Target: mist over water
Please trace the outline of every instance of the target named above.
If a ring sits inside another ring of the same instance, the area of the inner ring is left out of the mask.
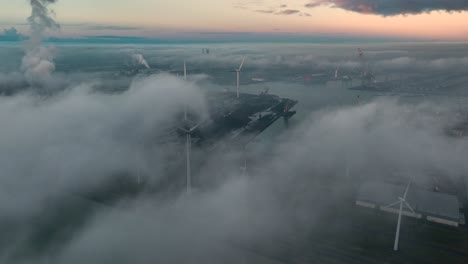
[[[17,47],[1,44],[0,55],[6,59],[0,73],[0,213],[0,253],[0,263],[239,263],[247,258],[252,263],[270,262],[258,259],[243,248],[323,229],[325,225],[340,231],[340,226],[349,224],[335,217],[325,223],[323,216],[340,213],[332,207],[347,202],[352,203],[355,191],[363,181],[374,179],[406,182],[408,173],[419,186],[433,186],[432,173],[441,174],[456,182],[466,182],[468,167],[464,159],[468,153],[467,138],[447,137],[446,129],[462,119],[459,114],[465,111],[466,85],[451,86],[448,90],[393,94],[350,90],[339,81],[324,83],[304,83],[304,75],[334,72],[338,66],[347,75],[361,65],[356,58],[356,45],[212,45],[209,54],[202,54],[200,45],[162,46],[82,46],[68,45],[56,47],[54,73],[37,85],[28,81],[28,77],[18,66],[24,53]],[[188,197],[178,186],[158,189],[168,181],[183,179],[185,174],[184,139],[174,131],[185,105],[192,115],[207,119],[206,92],[235,90],[235,74],[229,71],[237,66],[242,56],[247,56],[241,77],[241,92],[257,94],[269,87],[269,93],[298,100],[297,113],[287,130],[280,119],[248,145],[245,152],[235,148],[193,148],[195,192]],[[454,44],[397,44],[393,45],[367,45],[363,47],[378,79],[416,78],[449,82],[445,76],[466,80],[466,46]],[[136,183],[139,174],[148,188],[111,204],[103,204],[90,199],[87,194],[125,178],[129,185]],[[248,175],[240,173],[244,155],[248,158]],[[188,67],[188,82],[182,79],[184,59]],[[139,54],[136,67],[128,54]],[[251,81],[253,77],[266,79],[262,82]]]

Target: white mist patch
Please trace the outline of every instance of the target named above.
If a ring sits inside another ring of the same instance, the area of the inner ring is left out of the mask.
[[[156,180],[161,177],[164,157],[167,152],[178,150],[156,144],[154,139],[165,135],[165,130],[177,125],[177,115],[181,113],[184,105],[188,105],[191,112],[201,116],[205,115],[205,105],[203,96],[194,85],[190,85],[177,78],[167,75],[159,75],[135,80],[127,92],[109,95],[93,92],[89,85],[84,84],[50,98],[44,99],[26,94],[13,97],[0,98],[0,122],[2,129],[0,136],[0,191],[1,196],[0,209],[2,216],[11,219],[27,217],[42,210],[42,203],[47,197],[64,195],[72,189],[92,187],[108,179],[117,172],[129,172],[140,171]]]
[[[255,180],[244,178],[237,178],[228,181],[218,188],[212,191],[184,196],[162,202],[156,201],[150,197],[140,199],[118,210],[103,211],[96,216],[76,238],[63,251],[58,258],[58,263],[79,263],[84,260],[88,263],[106,263],[112,259],[114,263],[144,262],[148,260],[157,263],[232,263],[238,263],[243,259],[245,251],[236,245],[241,241],[267,241],[273,237],[281,234],[282,224],[287,227],[288,222],[286,217],[279,212],[280,206],[274,203],[273,198],[268,190],[271,186],[267,185],[263,187]]]
[[[395,172],[402,171],[412,173],[416,176],[432,171],[437,171],[449,177],[456,177],[464,172],[468,172],[468,168],[462,157],[467,155],[467,139],[451,139],[444,133],[449,121],[446,117],[450,115],[451,107],[447,105],[435,105],[430,103],[408,104],[401,104],[392,100],[378,100],[364,105],[319,112],[313,115],[302,125],[291,136],[278,150],[278,155],[285,159],[277,164],[289,164],[284,167],[278,165],[278,170],[287,173],[289,166],[300,168],[308,166],[318,171],[337,172],[344,176],[344,167],[349,166],[360,173],[359,177],[368,177],[372,178],[385,177]],[[446,115],[438,116],[437,112],[441,109],[445,111]]]
[[[251,243],[272,241],[278,236],[286,235],[292,230],[305,230],[324,225],[318,221],[321,214],[328,212],[335,201],[343,196],[341,190],[365,177],[375,178],[384,177],[384,170],[394,168],[413,172],[416,180],[429,162],[445,172],[468,171],[463,159],[466,155],[467,140],[456,142],[448,140],[438,131],[442,125],[433,115],[431,111],[435,106],[430,104],[402,105],[394,101],[380,100],[365,105],[329,110],[315,113],[302,125],[295,130],[290,138],[274,149],[275,154],[270,160],[258,165],[264,173],[242,177],[231,178],[215,189],[157,202],[151,197],[142,198],[115,210],[101,211],[66,247],[57,258],[57,263],[91,263],[122,263],[151,261],[161,263],[238,263],[246,253],[235,242],[248,247]],[[213,167],[212,171],[204,171],[211,177],[237,173],[221,162],[213,165],[214,156],[230,154],[215,152],[205,158],[205,163]],[[333,177],[337,180],[325,194],[319,193],[324,173]],[[355,173],[357,169],[363,174],[353,174],[347,183],[340,180],[346,177],[343,168],[348,161]],[[382,175],[373,174],[381,168]],[[454,148],[459,143],[465,147]],[[367,166],[373,169],[363,170]],[[318,197],[317,193],[325,196]],[[234,162],[231,158],[228,163]]]

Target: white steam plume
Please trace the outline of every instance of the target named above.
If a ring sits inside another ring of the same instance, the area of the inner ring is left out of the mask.
[[[50,12],[48,8],[49,4],[55,3],[59,0],[30,0],[32,11],[31,16],[27,19],[30,26],[30,38],[26,46],[26,53],[22,60],[22,64],[21,68],[24,72],[26,78],[30,84],[42,83],[43,82],[50,78],[51,73],[55,70],[55,66],[53,62],[53,55],[49,48],[40,45],[45,37],[45,32],[48,28],[54,30],[59,28],[59,24],[50,16]]]
[[[150,69],[150,66],[149,65],[142,54],[134,54],[133,53],[132,58],[134,62],[144,66],[148,69]]]

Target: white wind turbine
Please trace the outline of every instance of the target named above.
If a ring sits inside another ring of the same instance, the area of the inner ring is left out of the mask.
[[[191,157],[190,159],[191,153],[191,136],[194,131],[200,126],[202,122],[198,123],[198,124],[191,128],[185,127],[187,128],[178,128],[185,133],[186,133],[186,188],[187,194],[190,194],[192,189],[191,182]]]
[[[185,127],[183,128],[178,128],[186,134],[186,188],[187,194],[190,194],[192,189],[191,182],[191,136],[192,134],[203,122],[198,123],[198,124],[190,128],[188,125],[187,106],[185,103],[184,110],[184,117]],[[186,63],[184,60],[184,79],[186,82],[187,78],[187,70]]]
[[[235,69],[235,71],[237,75],[237,98],[239,98],[239,93],[240,77],[240,73],[245,60],[245,57],[243,57],[242,61],[238,69]]]
[[[242,174],[242,176],[247,176],[247,172],[248,168],[247,165],[247,161],[245,157],[243,166],[240,167]]]
[[[240,168],[242,175],[243,176],[247,176],[248,173],[247,158],[246,146],[247,148],[246,144],[243,149],[243,154],[244,162],[242,166]]]
[[[410,181],[407,186],[403,195],[403,197],[398,197],[398,201],[387,206],[385,206],[385,208],[389,208],[395,205],[399,204],[399,209],[397,226],[396,231],[394,246],[394,251],[397,251],[398,249],[399,237],[400,231],[401,219],[403,211],[403,205],[405,205],[410,209],[413,214],[413,215],[417,215],[412,208],[408,203],[406,199],[411,182],[412,181]]]
[[[187,72],[186,63],[184,59],[184,79],[186,82],[187,78]],[[187,106],[185,103],[184,108],[184,121],[187,122]]]

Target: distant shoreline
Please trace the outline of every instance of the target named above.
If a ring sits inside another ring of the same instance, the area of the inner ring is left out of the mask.
[[[394,43],[401,44],[418,44],[423,43],[432,44],[467,44],[468,41],[447,41],[420,39],[377,38],[372,38],[329,36],[266,36],[250,34],[243,37],[233,38],[216,38],[210,39],[206,38],[198,39],[163,39],[125,36],[89,36],[73,38],[50,38],[44,41],[44,43],[61,44],[95,44],[120,45],[124,44],[141,45],[165,45],[169,44],[173,45],[200,44],[287,44],[326,44],[331,45],[364,44],[390,44]],[[9,39],[3,39],[0,35],[0,43],[21,43],[27,41],[27,37],[13,40]]]

